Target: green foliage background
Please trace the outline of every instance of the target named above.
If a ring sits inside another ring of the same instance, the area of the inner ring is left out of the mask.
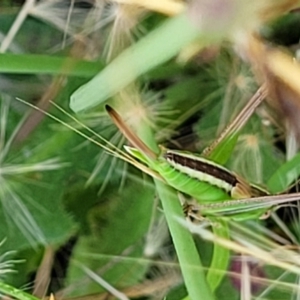
[[[4,241],[0,248],[0,280],[14,287],[32,292],[33,279],[41,262],[45,249],[53,249],[56,253],[52,276],[46,294],[59,291],[66,297],[74,297],[104,293],[105,289],[91,278],[91,271],[120,290],[157,279],[163,282],[165,277],[174,277],[173,282],[153,293],[141,292],[137,299],[182,299],[187,295],[182,282],[177,259],[163,216],[152,179],[60,124],[46,117],[21,141],[14,140],[10,145],[10,138],[28,123],[23,120],[30,119],[27,106],[17,101],[16,96],[35,105],[56,77],[65,74],[64,83],[52,100],[69,112],[69,100],[74,91],[89,80],[106,65],[103,46],[108,40],[113,21],[94,33],[86,36],[85,45],[96,47],[97,53],[90,62],[83,57],[90,55],[88,46],[79,57],[72,57],[71,50],[78,46],[71,38],[63,48],[64,32],[44,20],[28,16],[15,38],[14,45],[21,48],[20,55],[11,50],[7,53],[0,54],[0,67],[1,113],[0,152],[9,151],[0,161],[0,241]],[[212,59],[205,60],[201,54],[183,64],[173,58],[144,74],[136,84],[139,95],[155,131],[158,143],[199,153],[212,142],[251,97],[258,87],[249,65],[241,60],[227,42],[220,45]],[[269,184],[274,192],[279,192],[291,183],[277,178],[285,178],[292,168],[298,175],[298,155],[289,165],[285,163],[284,134],[281,125],[264,121],[269,119],[260,112],[269,110],[265,107],[252,117],[240,134],[240,138],[226,166],[245,177],[249,181],[264,185]],[[77,115],[79,120],[120,148],[125,141],[111,123],[101,104],[91,111]],[[280,35],[287,30],[292,38],[299,27],[299,14],[289,14],[262,28],[262,34],[271,41],[288,46],[293,42]],[[5,35],[11,26],[19,9],[7,0],[0,15],[0,29]],[[153,12],[148,12],[147,16],[137,21],[139,27],[146,28],[148,33],[154,31],[165,17]],[[238,291],[227,277],[216,293],[218,299],[239,299]],[[212,253],[212,245],[196,237],[203,264],[208,268]],[[60,164],[52,170],[41,169],[28,172],[23,171],[22,166],[34,165],[53,158]],[[268,299],[288,299],[292,293],[291,289],[280,287],[269,293]],[[50,105],[49,112],[72,126],[79,127],[74,121]],[[268,265],[264,271],[274,282],[283,271]],[[89,17],[84,4],[76,3],[81,19]],[[1,263],[9,260],[17,261],[12,267],[1,269]],[[135,103],[125,104],[123,99],[122,110],[129,111]],[[294,283],[295,275],[287,275],[286,283]],[[67,14],[69,7],[67,2],[59,8]],[[247,144],[247,137],[254,137],[255,145]],[[287,224],[291,228],[296,227],[293,219]],[[85,129],[80,129],[87,135],[97,138]],[[281,167],[278,177],[270,176]],[[149,44],[149,52],[157,50]],[[14,172],[7,173],[10,167],[14,167]],[[59,255],[65,256],[61,263]],[[117,104],[122,101],[114,99]],[[115,80],[119,79],[117,72]]]

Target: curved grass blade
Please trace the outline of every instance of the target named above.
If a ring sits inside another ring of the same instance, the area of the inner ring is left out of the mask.
[[[214,243],[213,255],[209,269],[207,273],[207,280],[209,283],[212,290],[215,291],[219,286],[224,278],[229,265],[230,259],[230,250],[226,249],[221,245]],[[220,237],[224,239],[230,240],[230,234],[229,227],[226,221],[220,219],[216,221],[216,224],[213,224],[213,232],[216,237]],[[217,270],[217,272],[214,271]],[[214,218],[213,221],[214,223]]]

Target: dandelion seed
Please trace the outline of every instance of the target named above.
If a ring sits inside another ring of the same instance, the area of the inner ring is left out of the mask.
[[[31,8],[30,12],[31,16],[35,17],[52,24],[63,32],[67,33],[69,35],[75,35],[77,32],[76,27],[81,27],[84,22],[86,15],[86,10],[84,9],[73,7],[71,12],[72,16],[71,21],[69,16],[70,12],[70,8],[66,4],[59,0],[43,0],[38,2],[35,6]],[[72,21],[72,24],[69,22]]]
[[[161,251],[161,247],[166,240],[166,239],[169,235],[168,229],[165,218],[163,215],[157,216],[153,210],[152,217],[152,223],[150,227],[146,237],[146,241],[144,249],[144,255],[147,257],[152,257],[156,255]],[[156,202],[153,208],[156,209]]]
[[[144,10],[139,6],[113,3],[111,6],[111,14],[114,21],[107,41],[107,47],[105,50],[106,61],[110,61],[126,48],[134,42],[133,34],[139,32],[135,29],[144,12]]]
[[[245,134],[241,135],[236,149],[236,153],[235,159],[233,163],[233,168],[236,170],[246,178],[252,182],[261,183],[263,182],[263,162],[261,150],[261,142],[259,136],[252,134]],[[244,158],[247,157],[247,159]]]

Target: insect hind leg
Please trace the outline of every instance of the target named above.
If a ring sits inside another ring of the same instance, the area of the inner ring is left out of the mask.
[[[202,222],[207,219],[203,216],[201,214],[199,207],[195,201],[191,200],[187,200],[185,196],[181,193],[178,193],[178,197],[182,206],[183,211],[185,216],[187,220],[193,223],[198,223]]]

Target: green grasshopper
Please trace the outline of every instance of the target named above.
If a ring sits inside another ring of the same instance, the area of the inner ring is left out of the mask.
[[[202,204],[208,204],[229,199],[245,199],[269,195],[268,191],[258,186],[252,184],[248,184],[242,177],[215,163],[198,155],[189,152],[167,149],[161,146],[159,154],[155,153],[129,129],[120,116],[114,109],[107,105],[106,108],[109,115],[118,128],[134,147],[125,146],[125,150],[131,155],[143,163],[158,175],[165,183],[179,191],[197,200]],[[269,208],[264,208],[256,211],[240,214],[230,217],[236,221],[240,221],[250,219],[264,218]]]
[[[255,185],[247,183],[244,179],[225,168],[217,164],[198,155],[188,152],[166,149],[160,146],[160,153],[155,153],[142,141],[132,132],[116,111],[107,105],[106,110],[115,124],[123,134],[131,143],[134,147],[125,146],[125,150],[133,157],[141,162],[154,173],[154,176],[163,180],[166,184],[183,193],[195,199],[200,204],[209,204],[222,203],[226,200],[231,199],[234,204],[234,199],[244,199],[248,202],[250,197],[268,196],[269,192]],[[230,256],[229,251],[218,245],[214,245],[214,249],[212,258],[210,268],[206,276],[212,290],[216,289],[225,275],[215,274],[214,269],[226,271],[230,260]],[[206,214],[213,223],[220,222],[220,224],[214,224],[212,228],[216,236],[220,236],[226,239],[230,238],[228,225],[224,218],[216,219],[216,214],[200,210],[201,216]],[[262,218],[266,216],[271,206],[242,213],[234,214],[228,218],[237,221]],[[197,205],[195,208],[192,206],[186,210],[191,212],[186,214],[193,216],[194,211],[198,210]]]

